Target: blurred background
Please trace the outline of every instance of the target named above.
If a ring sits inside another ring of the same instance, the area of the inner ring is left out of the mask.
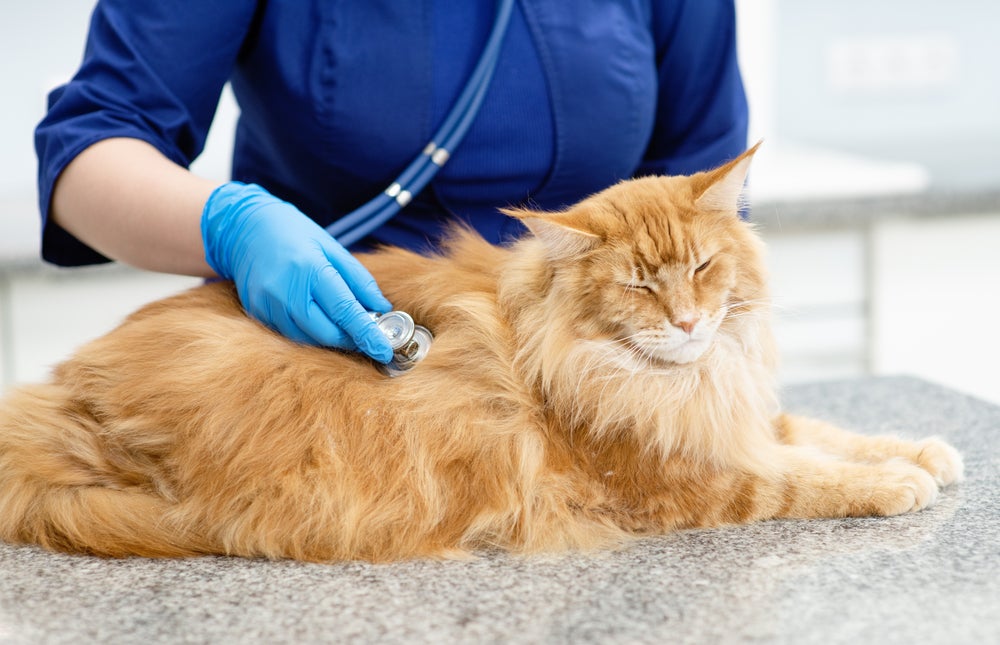
[[[768,244],[784,383],[879,374],[912,374],[1000,403],[1000,60],[1000,4],[993,0],[836,0],[737,0],[741,63],[751,108],[751,141],[766,139],[750,178],[752,217]],[[46,92],[72,74],[80,60],[91,4],[84,0],[37,0],[6,5],[0,28],[0,75],[6,87],[0,118],[0,385],[37,380],[81,343],[105,331],[140,304],[198,283],[198,279],[142,273],[119,265],[67,270],[44,266],[38,258],[38,223],[32,131],[44,112]],[[196,172],[221,181],[227,179],[233,128],[239,109],[226,91],[205,151],[193,167]]]

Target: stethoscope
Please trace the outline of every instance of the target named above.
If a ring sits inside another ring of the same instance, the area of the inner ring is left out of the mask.
[[[494,24],[481,57],[462,92],[440,127],[421,152],[385,190],[365,204],[329,225],[325,229],[344,246],[349,246],[362,239],[390,219],[427,185],[448,160],[469,129],[478,112],[496,67],[501,44],[507,28],[515,0],[499,0]]]
[[[423,189],[450,158],[452,152],[464,137],[478,112],[496,67],[500,48],[513,8],[514,0],[499,0],[494,24],[481,57],[462,92],[440,127],[421,152],[386,189],[370,201],[326,227],[327,231],[343,245],[348,246],[362,239],[390,219],[411,201],[412,197]],[[433,341],[433,335],[426,328],[416,324],[406,312],[394,311],[381,315],[372,313],[372,318],[389,340],[394,350],[393,361],[379,369],[389,377],[400,376],[411,368],[426,355]]]

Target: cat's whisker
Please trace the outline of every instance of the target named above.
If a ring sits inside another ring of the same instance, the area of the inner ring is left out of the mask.
[[[790,308],[769,298],[764,298],[760,299],[748,300],[724,304],[730,309],[746,309],[759,306],[763,309],[767,309],[787,311]]]
[[[593,372],[604,370],[610,367],[612,374],[630,369],[621,364],[621,356],[616,354],[608,354],[603,356],[597,355],[592,356],[588,363],[584,368],[587,372],[588,376],[593,376]],[[626,353],[632,353],[630,350]]]
[[[733,301],[724,303],[725,306],[731,309],[736,308],[742,308],[760,305],[773,305],[773,302],[771,298],[762,298],[760,299],[753,299],[737,301]]]
[[[608,354],[601,357],[594,356],[591,361],[587,363],[588,368],[592,366],[595,371],[609,366],[613,369],[607,373],[598,375],[590,374],[592,376],[603,380],[612,381],[620,377],[624,374],[631,378],[642,376],[662,375],[669,374],[670,370],[662,370],[650,366],[655,359],[655,355],[647,348],[629,343],[624,339],[611,339],[610,342],[615,345],[620,345],[622,350],[634,360],[635,364],[630,366],[622,365],[620,356],[613,354]],[[593,364],[594,359],[600,359],[599,363]]]
[[[739,312],[731,313],[727,314],[723,319],[728,320],[739,318],[750,317],[761,317],[761,313],[756,311],[747,311],[743,312]]]
[[[585,379],[593,377],[594,373],[602,370],[609,366],[614,367],[615,357],[611,355],[604,355],[594,352],[589,355],[586,361],[581,367],[578,375],[581,381]]]
[[[641,364],[630,366],[622,364],[623,354],[632,360],[646,358],[642,349],[624,339],[607,339],[606,343],[614,348],[613,351],[597,351],[591,352],[586,362],[581,368],[581,375],[585,374],[589,377],[594,377],[604,379],[613,379],[626,371],[631,377],[643,369]],[[604,374],[594,374],[598,372],[608,370],[608,368],[612,368]]]
[[[625,348],[631,349],[635,347],[635,341],[639,339],[645,332],[640,331],[620,338],[615,338],[609,339],[609,342],[622,345]]]

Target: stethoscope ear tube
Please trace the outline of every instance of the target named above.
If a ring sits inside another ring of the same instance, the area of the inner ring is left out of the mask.
[[[389,187],[367,203],[329,225],[326,230],[344,246],[349,246],[363,238],[390,219],[427,185],[446,162],[467,132],[478,112],[495,70],[502,41],[507,29],[515,0],[499,0],[494,25],[480,59],[457,101],[432,139]]]

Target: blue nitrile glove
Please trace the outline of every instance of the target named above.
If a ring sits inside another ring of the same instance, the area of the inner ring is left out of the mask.
[[[218,187],[209,197],[202,214],[201,229],[207,262],[220,276],[234,281],[242,304],[250,315],[291,339],[309,344],[359,350],[381,362],[388,362],[392,356],[391,345],[366,311],[388,312],[392,307],[381,293],[373,277],[352,255],[321,227],[292,205],[275,197],[257,185],[231,182]]]

